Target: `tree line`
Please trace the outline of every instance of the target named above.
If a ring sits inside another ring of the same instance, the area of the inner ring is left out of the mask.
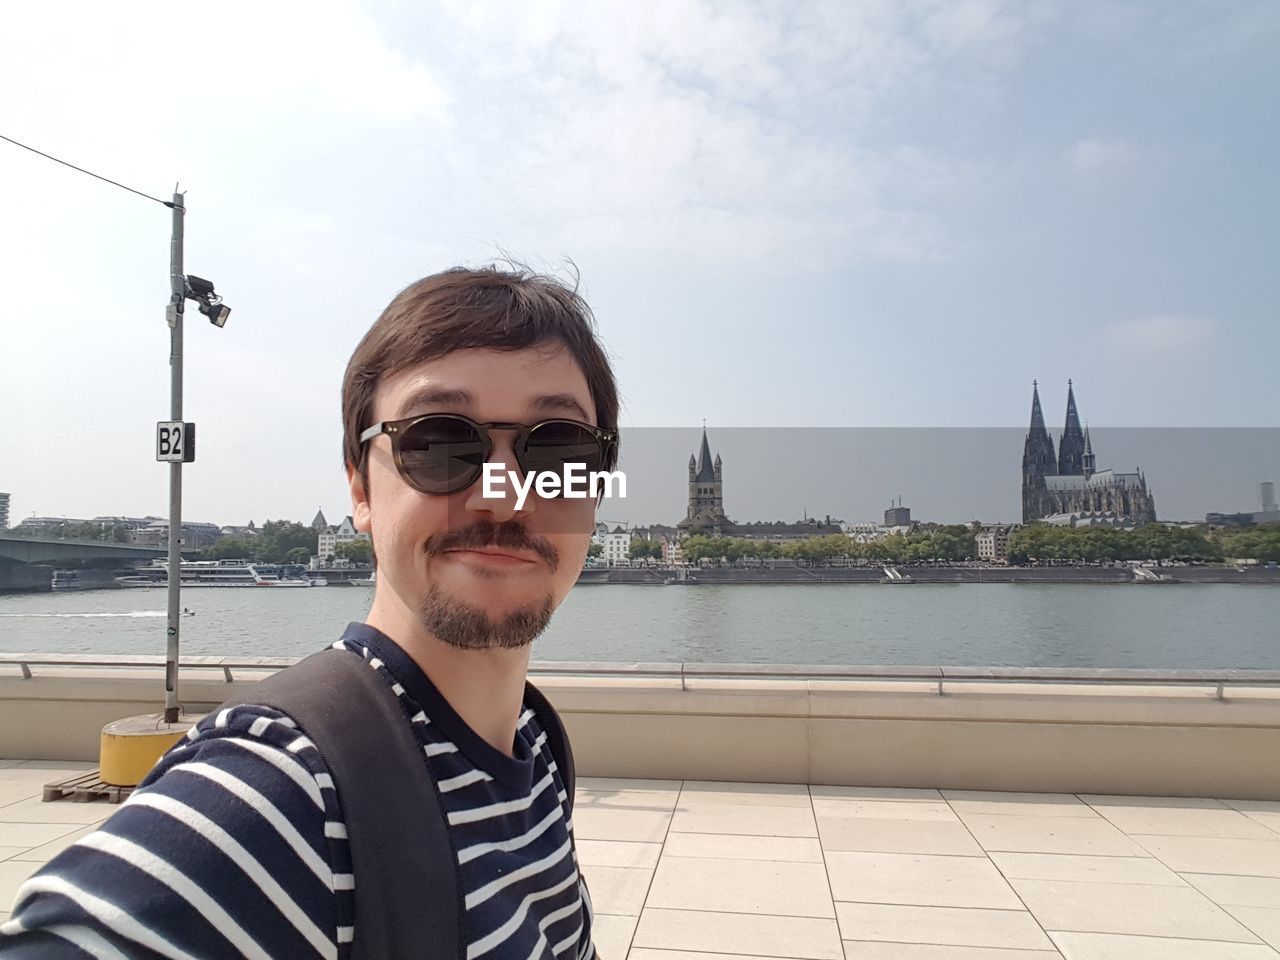
[[[1230,558],[1280,562],[1280,523],[1240,529],[1180,528],[1151,523],[1131,530],[1096,527],[1071,528],[1035,523],[1016,528],[1009,537],[1008,561],[1015,564],[1049,560],[1088,562],[1151,560],[1221,561]],[[976,561],[978,525],[930,525],[905,534],[897,533],[862,544],[840,534],[778,542],[745,538],[692,536],[681,543],[685,561],[720,560],[731,562],[779,559],[823,564],[835,560],[904,563],[935,560]],[[632,559],[651,555],[661,559],[661,545],[656,541],[633,541]],[[637,543],[652,546],[637,549]]]

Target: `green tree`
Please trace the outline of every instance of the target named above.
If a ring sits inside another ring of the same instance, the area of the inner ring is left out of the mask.
[[[257,538],[248,536],[228,536],[220,539],[211,546],[202,550],[202,556],[206,559],[242,559],[253,561],[260,559]]]
[[[641,538],[636,538],[631,541],[628,551],[628,556],[631,560],[662,559],[662,547],[659,541]]]
[[[593,542],[588,546],[587,559],[594,559],[598,558],[603,554],[604,548],[602,544]]]
[[[318,551],[318,531],[308,526],[293,521],[276,521],[268,520],[261,528],[259,539],[258,559],[264,562],[282,563],[287,561],[290,551],[296,548],[306,548],[308,558]]]
[[[307,564],[312,555],[305,547],[296,547],[288,551],[287,559],[289,563],[300,564]]]
[[[334,555],[336,559],[344,559],[354,564],[364,565],[371,563],[373,555],[372,545],[369,540],[361,538],[338,544],[335,548]]]

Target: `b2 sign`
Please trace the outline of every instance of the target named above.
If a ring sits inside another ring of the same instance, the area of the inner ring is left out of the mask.
[[[156,460],[162,462],[193,462],[195,458],[195,423],[177,422],[157,422],[156,449]]]

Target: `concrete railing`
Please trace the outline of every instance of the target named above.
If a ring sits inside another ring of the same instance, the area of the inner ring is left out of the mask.
[[[1090,670],[1032,668],[787,666],[752,664],[535,662],[529,672],[565,716],[581,776],[727,780],[1052,792],[1280,799],[1280,670]],[[159,711],[163,658],[0,654],[0,758],[95,759],[101,726],[120,717]],[[295,659],[194,657],[182,660],[181,696],[189,714],[203,713]]]

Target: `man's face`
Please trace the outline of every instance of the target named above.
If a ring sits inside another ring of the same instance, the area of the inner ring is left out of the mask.
[[[376,605],[419,623],[441,641],[462,649],[515,648],[530,644],[574,584],[585,559],[594,522],[594,499],[541,499],[531,489],[520,510],[511,482],[500,485],[501,498],[483,497],[483,478],[454,495],[428,495],[409,486],[394,466],[390,438],[383,434],[368,443],[368,485],[352,471],[353,518],[358,529],[372,532],[379,564]],[[560,417],[596,424],[596,412],[584,374],[563,344],[549,343],[518,351],[467,349],[412,367],[382,381],[375,394],[372,423],[431,413],[457,413],[479,422],[531,423]],[[491,462],[525,480],[513,452],[515,434],[495,429]]]

